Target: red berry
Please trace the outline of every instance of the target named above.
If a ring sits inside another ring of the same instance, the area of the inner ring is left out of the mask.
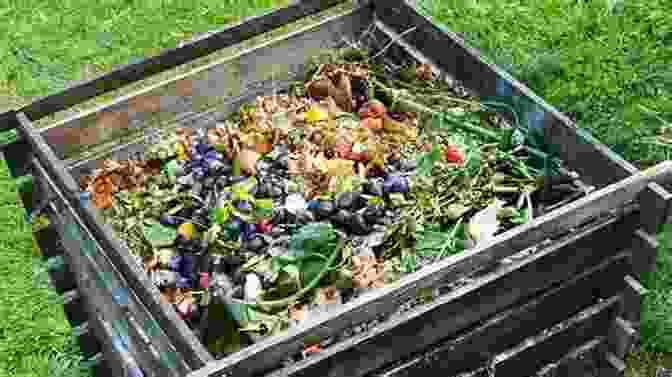
[[[266,233],[270,232],[272,228],[272,224],[270,221],[266,220],[259,220],[256,225],[256,229],[257,233]]]
[[[452,163],[460,163],[464,162],[464,157],[462,151],[459,150],[456,146],[452,145],[448,145],[444,146],[444,155],[447,162]]]

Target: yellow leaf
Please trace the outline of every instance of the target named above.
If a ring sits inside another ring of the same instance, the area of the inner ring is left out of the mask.
[[[317,106],[311,106],[309,110],[304,113],[304,118],[308,123],[312,123],[327,120],[329,119],[328,113],[319,107]]]
[[[177,142],[179,143],[175,143],[175,152],[177,156],[177,160],[185,160],[186,158],[186,152],[185,148],[182,144],[182,143]]]
[[[194,230],[194,225],[191,223],[183,223],[178,227],[177,232],[180,235],[186,240],[190,240],[193,238]]]

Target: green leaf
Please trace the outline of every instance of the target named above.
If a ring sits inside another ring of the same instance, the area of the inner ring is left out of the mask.
[[[170,162],[166,163],[165,168],[164,166],[165,171],[172,181],[172,179],[176,179],[176,172],[178,168],[178,164],[177,160],[171,160]]]
[[[226,223],[230,219],[233,212],[232,208],[230,203],[226,203],[224,207],[215,208],[211,210],[211,214],[210,217],[213,222],[217,224],[222,225]]]
[[[143,228],[143,235],[145,238],[152,246],[157,247],[169,246],[172,245],[176,237],[177,233],[176,229],[168,226],[165,226],[154,220],[149,220],[151,221],[147,221]]]
[[[433,144],[432,151],[419,154],[416,158],[417,164],[417,174],[421,176],[431,176],[434,163],[441,159],[441,150],[439,144]]]
[[[298,281],[300,280],[301,273],[299,269],[296,265],[292,264],[287,264],[280,270],[286,273],[290,276]]]
[[[321,271],[325,266],[325,260],[316,259],[310,259],[302,261],[301,266],[301,280],[303,285],[305,286],[319,275]]]
[[[255,207],[261,209],[271,209],[272,211],[273,205],[272,199],[256,199],[255,202]]]
[[[313,223],[301,227],[297,233],[292,236],[289,241],[289,247],[290,255],[297,257],[303,256],[304,253],[319,252],[329,252],[329,244],[336,240],[336,234],[332,225],[328,223]]]

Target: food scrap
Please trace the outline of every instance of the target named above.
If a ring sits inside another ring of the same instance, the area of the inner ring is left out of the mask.
[[[366,61],[365,54],[354,54],[344,49],[323,56],[307,67],[307,79],[290,92],[260,97],[209,129],[160,130],[159,142],[145,145],[144,160],[106,161],[102,167],[81,180],[81,189],[91,194],[93,206],[98,207],[161,292],[161,300],[173,307],[218,358],[264,336],[269,336],[355,298],[360,292],[380,288],[447,256],[479,244],[538,215],[571,196],[582,195],[578,178],[546,179],[549,174],[563,178],[553,167],[562,163],[527,144],[522,126],[508,123],[502,114],[491,124],[493,105],[479,102],[478,96],[455,94],[454,85],[433,74],[431,66],[413,63],[398,70]],[[320,352],[319,345],[310,345],[304,353]]]

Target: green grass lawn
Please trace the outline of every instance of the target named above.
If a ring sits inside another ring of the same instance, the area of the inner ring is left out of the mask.
[[[436,0],[427,2],[435,20],[465,34],[467,40],[549,102],[575,118],[579,124],[631,161],[657,161],[666,158],[665,150],[633,142],[651,134],[666,122],[672,122],[672,17],[670,0]],[[217,28],[243,15],[251,15],[263,8],[280,5],[285,1],[259,0],[249,1],[179,0],[60,0],[0,0],[0,111],[42,95],[58,92],[68,81],[82,79],[137,58],[154,54],[160,49],[175,46],[176,41],[192,34]],[[60,308],[51,304],[55,299],[44,283],[43,267],[33,260],[29,230],[15,201],[15,187],[3,163],[0,169],[0,203],[4,207],[0,215],[0,270],[2,299],[0,333],[0,370],[10,375],[33,376],[73,376],[76,353]],[[672,363],[672,245],[672,236],[662,236],[656,272],[644,282],[651,292],[643,309],[642,352],[631,358],[631,376],[653,376],[652,364]]]

